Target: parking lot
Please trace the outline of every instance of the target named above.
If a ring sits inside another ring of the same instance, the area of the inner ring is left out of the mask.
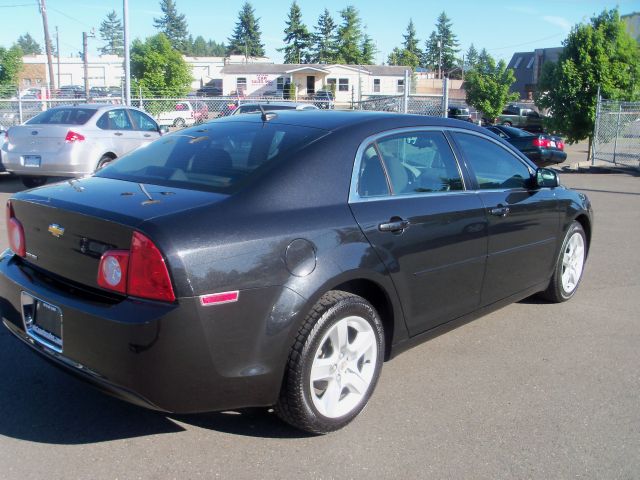
[[[27,350],[4,329],[0,329],[0,479],[256,478],[442,478],[631,479],[640,477],[640,273],[640,178],[632,174],[562,173],[562,182],[589,195],[596,213],[593,242],[583,282],[573,301],[553,306],[529,298],[457,329],[405,353],[385,365],[379,385],[366,411],[346,429],[323,437],[308,436],[285,426],[270,412],[261,409],[190,416],[173,416],[151,412],[106,396],[59,371]],[[19,180],[0,176],[0,202],[22,188]],[[7,248],[4,221],[0,229],[0,248]]]

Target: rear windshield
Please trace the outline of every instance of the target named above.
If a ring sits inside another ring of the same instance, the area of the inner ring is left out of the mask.
[[[37,115],[26,122],[26,124],[34,125],[37,124],[49,124],[72,125],[84,125],[96,113],[96,109],[84,108],[53,108]]]
[[[95,176],[175,187],[232,194],[251,181],[256,180],[281,159],[328,133],[321,129],[273,123],[251,122],[240,122],[224,123],[214,122],[173,133],[128,154],[98,172]]]
[[[503,126],[504,131],[508,133],[511,137],[527,137],[534,136],[534,135],[526,131],[516,128],[507,126]]]

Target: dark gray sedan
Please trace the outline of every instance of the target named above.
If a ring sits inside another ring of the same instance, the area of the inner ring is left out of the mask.
[[[578,288],[591,239],[592,209],[586,196],[561,186],[554,171],[538,169],[508,143],[471,124],[437,118],[368,112],[279,111],[263,115],[239,115],[180,130],[127,155],[89,177],[14,194],[6,210],[11,248],[0,256],[0,305],[4,326],[29,348],[56,364],[123,399],[158,410],[183,413],[272,405],[283,420],[301,429],[322,434],[345,426],[364,408],[374,389],[384,362],[409,347],[512,302],[537,293],[554,303],[570,299]]]

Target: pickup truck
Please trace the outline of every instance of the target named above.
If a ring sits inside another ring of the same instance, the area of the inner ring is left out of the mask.
[[[528,108],[524,108],[514,105],[510,105],[505,108],[500,116],[498,116],[496,123],[501,125],[517,127],[529,131],[534,131],[539,132],[543,131],[543,125],[544,117],[534,110]]]

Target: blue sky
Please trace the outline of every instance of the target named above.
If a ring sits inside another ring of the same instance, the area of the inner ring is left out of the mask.
[[[413,19],[422,46],[434,27],[438,14],[444,10],[452,20],[454,30],[464,51],[473,43],[478,49],[485,47],[494,57],[508,60],[515,51],[527,51],[536,48],[560,46],[573,24],[585,21],[603,9],[618,6],[622,14],[640,11],[640,0],[538,0],[534,2],[486,0],[481,2],[477,0],[395,0],[391,2],[380,2],[357,0],[298,0],[306,25],[312,28],[325,7],[329,9],[335,20],[339,21],[339,11],[351,3],[358,9],[367,31],[376,43],[378,64],[385,61],[392,48],[401,44],[409,19]],[[62,55],[77,54],[82,45],[82,32],[98,28],[108,11],[115,9],[121,16],[122,0],[47,0],[50,30],[53,34],[57,25],[60,32],[60,47]],[[208,39],[225,42],[232,32],[242,2],[220,2],[209,0],[176,0],[178,10],[186,15],[190,30],[194,36],[201,35]],[[0,0],[0,45],[8,47],[23,33],[28,32],[43,45],[42,23],[36,0]],[[282,47],[283,30],[291,1],[269,0],[253,0],[253,5],[259,18],[267,54],[275,61],[282,61],[282,54],[275,49]],[[159,0],[129,0],[131,36],[142,38],[154,34],[153,18],[160,15]],[[98,38],[90,40],[90,52],[94,54],[102,42]]]

